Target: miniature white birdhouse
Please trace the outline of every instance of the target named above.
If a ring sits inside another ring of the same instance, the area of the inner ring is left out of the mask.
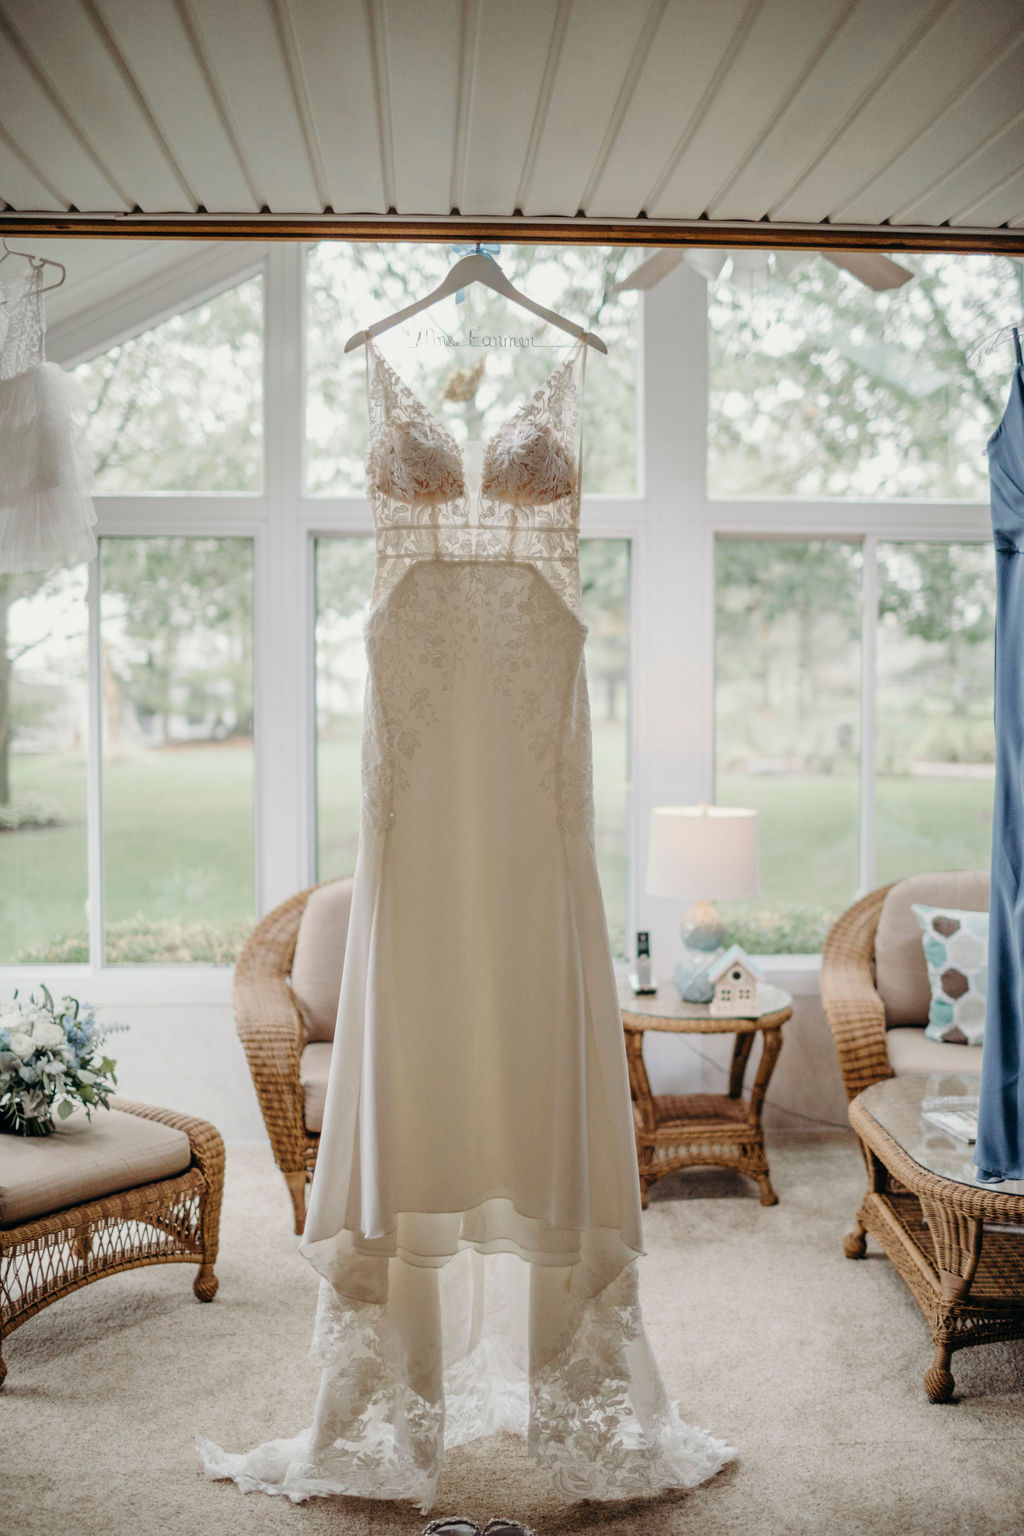
[[[760,1011],[758,999],[758,983],[762,976],[756,965],[739,945],[733,945],[720,956],[708,970],[707,981],[713,985],[714,993],[708,1010],[712,1017],[757,1017]]]

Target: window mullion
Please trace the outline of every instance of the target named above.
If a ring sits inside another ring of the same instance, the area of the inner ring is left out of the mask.
[[[311,734],[309,701],[311,686],[300,685],[310,658],[306,637],[311,622],[307,533],[298,514],[302,499],[304,397],[303,392],[303,287],[305,246],[283,242],[270,248],[266,276],[264,346],[264,489],[268,522],[257,535],[255,553],[255,825],[257,909],[263,913],[309,881],[310,767]]]
[[[861,629],[861,730],[859,808],[859,891],[862,895],[874,889],[876,881],[877,733],[877,637],[879,614],[878,540],[875,535],[864,538],[862,549]]]
[[[96,557],[88,566],[87,608],[88,616],[87,665],[86,845],[87,863],[87,904],[90,966],[95,973],[103,966],[105,946],[103,867],[103,803],[102,780],[103,727],[102,708],[102,660],[100,622],[100,557]]]
[[[648,520],[643,546],[644,569],[637,574],[643,598],[634,614],[635,680],[634,768],[634,883],[638,926],[650,929],[656,962],[667,968],[678,944],[679,904],[649,898],[645,892],[648,826],[653,805],[710,798],[713,774],[712,733],[714,707],[710,661],[713,630],[713,539],[704,529],[706,496],[707,339],[705,282],[683,264],[644,296],[643,349],[645,420],[645,485]]]

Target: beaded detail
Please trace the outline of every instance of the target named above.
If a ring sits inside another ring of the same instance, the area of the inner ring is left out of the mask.
[[[534,566],[572,612],[579,612],[578,533],[580,497],[579,405],[584,345],[580,340],[530,398],[498,429],[485,448],[480,492],[474,503],[468,491],[460,447],[444,423],[415,396],[372,342],[367,343],[370,428],[367,481],[377,537],[377,566],[373,603],[378,605],[411,566],[421,560],[489,560]]]

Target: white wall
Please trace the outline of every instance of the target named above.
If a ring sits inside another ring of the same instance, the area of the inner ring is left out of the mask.
[[[190,1113],[214,1123],[226,1142],[253,1142],[267,1139],[245,1057],[236,1033],[231,1005],[206,1003],[170,1004],[154,1003],[107,1006],[101,1013],[105,1021],[128,1024],[128,1031],[110,1036],[106,1044],[107,1053],[117,1061],[118,1093],[122,1097]]]

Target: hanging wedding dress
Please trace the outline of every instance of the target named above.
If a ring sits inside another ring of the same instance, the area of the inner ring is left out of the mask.
[[[0,573],[38,571],[91,559],[97,551],[93,528],[96,519],[90,495],[91,468],[84,436],[88,410],[80,384],[57,364],[44,360],[43,267],[34,263],[6,289],[0,287]]]
[[[365,712],[361,841],[326,1110],[302,1251],[323,1278],[313,1347],[324,1374],[312,1430],[239,1456],[202,1443],[206,1473],[294,1499],[333,1493],[432,1502],[444,1449],[501,1430],[520,1432],[559,1490],[574,1498],[628,1498],[705,1481],[735,1453],[682,1421],[665,1393],[640,1320],[636,1260],[642,1249],[638,1180],[622,1029],[594,853],[589,724],[578,579],[582,341],[486,446],[477,495],[472,496],[458,443],[368,340],[369,486],[377,537],[376,583],[366,633],[369,673]]]

